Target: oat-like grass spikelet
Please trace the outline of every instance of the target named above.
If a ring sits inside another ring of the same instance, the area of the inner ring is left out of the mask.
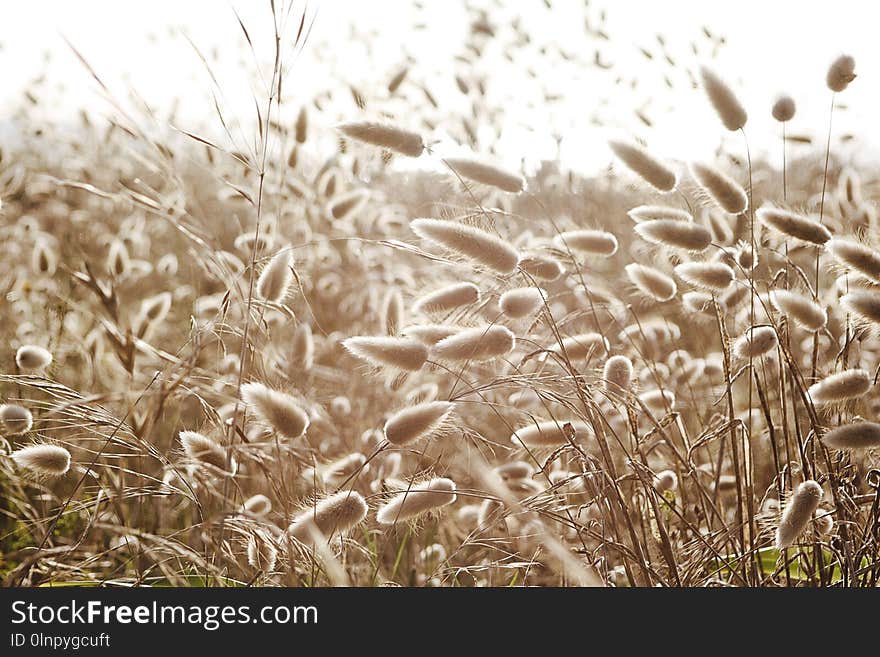
[[[690,291],[682,294],[681,301],[683,308],[690,313],[710,315],[714,317],[715,313],[714,307],[712,302],[713,296],[709,293],[697,291]]]
[[[69,470],[71,462],[71,456],[68,450],[60,446],[46,443],[41,443],[23,447],[11,453],[10,457],[18,467],[28,471],[32,474],[43,477],[57,477],[63,475]]]
[[[248,404],[254,408],[255,412],[279,434],[287,438],[298,438],[305,433],[309,425],[309,416],[299,405],[293,397],[287,394],[270,388],[258,382],[250,382],[241,386],[241,398]]]
[[[633,379],[633,365],[631,360],[627,356],[621,355],[616,355],[607,359],[603,368],[603,377],[605,389],[610,393],[619,395],[621,392],[629,390]]]
[[[399,521],[406,521],[428,512],[456,502],[456,484],[449,478],[436,478],[422,484],[413,484],[411,488],[396,495],[379,509],[376,518],[380,525],[392,525]]]
[[[872,383],[871,375],[867,371],[860,369],[849,369],[826,377],[810,386],[808,393],[814,404],[820,405],[835,404],[864,396],[870,390]]]
[[[831,232],[823,225],[809,218],[783,209],[766,206],[756,210],[756,216],[763,224],[784,235],[817,245],[823,245],[831,239]]]
[[[522,271],[541,281],[548,282],[553,282],[559,279],[564,273],[564,266],[557,260],[549,256],[541,254],[526,254],[521,257],[519,264]]]
[[[396,335],[399,330],[402,326],[404,319],[404,309],[402,295],[398,287],[393,287],[388,290],[385,295],[382,302],[380,314],[380,323],[386,334],[391,336]]]
[[[880,424],[874,422],[860,421],[839,426],[826,433],[821,440],[827,447],[843,450],[854,450],[880,448]]]
[[[349,138],[386,149],[405,156],[414,157],[419,157],[425,149],[424,141],[419,134],[386,124],[365,121],[344,123],[336,127],[340,132]]]
[[[634,223],[639,223],[645,221],[664,219],[689,222],[693,221],[693,216],[687,211],[682,209],[665,206],[651,205],[642,205],[631,209],[627,213]]]
[[[748,117],[746,112],[733,91],[716,73],[706,66],[701,66],[700,73],[703,87],[712,105],[727,130],[734,131],[739,130],[745,126]]]
[[[384,433],[388,442],[396,446],[409,445],[423,438],[436,434],[443,427],[454,407],[453,403],[441,401],[434,401],[420,404],[400,410],[390,417],[384,427]]]
[[[409,371],[418,371],[424,364],[428,356],[428,351],[424,344],[412,338],[406,337],[374,336],[357,336],[346,339],[342,345],[353,355],[366,361],[376,367],[389,367]]]
[[[562,338],[561,345],[554,346],[551,350],[561,356],[566,355],[571,360],[576,361],[583,360],[592,356],[596,356],[605,352],[610,348],[608,341],[600,334],[596,332],[590,332]]]
[[[654,244],[662,245],[697,253],[704,251],[711,245],[711,233],[704,227],[696,223],[667,219],[659,219],[640,222],[634,226],[635,232],[643,239]]]
[[[777,334],[773,327],[769,326],[756,326],[750,328],[741,336],[736,340],[733,346],[733,351],[740,359],[748,359],[763,356],[776,349],[778,342]]]
[[[462,178],[499,189],[503,191],[516,194],[521,192],[525,187],[525,182],[522,176],[502,169],[496,166],[464,158],[446,158],[445,163]]]
[[[515,335],[506,327],[499,325],[492,325],[487,327],[476,327],[463,330],[438,342],[431,350],[431,356],[442,360],[459,361],[486,361],[508,354],[513,351],[516,345]]]
[[[836,260],[850,269],[864,276],[873,282],[880,284],[880,253],[873,249],[855,240],[844,238],[836,237],[829,240],[826,244],[826,248]]]
[[[158,323],[162,321],[170,311],[173,299],[171,292],[162,292],[144,300],[141,306],[141,315],[149,321]]]
[[[272,504],[270,499],[266,496],[262,494],[256,494],[247,499],[242,506],[243,511],[255,517],[260,518],[267,516],[272,511]]]
[[[470,282],[462,282],[448,285],[419,297],[414,303],[412,307],[413,312],[435,313],[445,313],[458,308],[480,302],[480,290],[476,285]]]
[[[750,293],[750,288],[746,285],[736,284],[732,286],[722,294],[720,299],[722,307],[726,310],[734,310],[748,298]]]
[[[509,290],[503,293],[499,300],[499,306],[503,314],[510,318],[521,318],[529,316],[533,316],[540,310],[547,298],[547,293],[543,289],[532,287],[523,287]]]
[[[790,121],[795,116],[796,110],[796,105],[794,99],[787,95],[782,95],[776,99],[771,109],[771,116],[777,121],[783,123]]]
[[[851,55],[842,54],[835,59],[830,66],[826,75],[826,83],[829,89],[836,93],[843,92],[856,77],[855,70],[855,60]]]
[[[880,292],[865,290],[855,290],[844,295],[840,298],[840,302],[843,307],[861,318],[875,324],[880,324]]]
[[[615,254],[618,249],[618,240],[613,234],[605,231],[584,229],[563,232],[554,237],[554,243],[561,249],[570,249],[574,251],[607,257]]]
[[[545,420],[543,421],[532,421],[515,431],[511,436],[510,441],[517,445],[523,444],[528,447],[554,447],[568,443],[569,437],[577,443],[593,435],[593,431],[589,425],[579,420],[569,421]]]
[[[256,284],[256,293],[259,298],[272,303],[278,303],[285,297],[293,280],[292,263],[292,257],[289,249],[285,248],[274,255],[261,272]]]
[[[223,447],[214,440],[198,432],[192,431],[179,431],[179,438],[184,451],[187,456],[194,460],[202,463],[206,463],[221,470],[225,470],[227,466],[227,459],[226,452]]]
[[[295,517],[287,531],[289,535],[303,543],[308,544],[313,543],[313,532],[316,530],[326,538],[339,534],[346,533],[365,519],[368,512],[368,506],[361,494],[355,491],[344,490],[321,499],[314,506],[305,510]]]
[[[34,373],[39,372],[47,368],[52,362],[53,358],[51,353],[44,348],[34,345],[25,345],[20,347],[16,352],[15,361],[19,369],[24,372]]]
[[[14,435],[29,432],[33,425],[33,417],[31,413],[28,409],[16,404],[3,404],[0,408],[0,421],[7,432]]]
[[[500,274],[509,274],[516,269],[519,259],[517,251],[506,241],[481,229],[458,222],[425,218],[418,218],[410,222],[411,229],[419,236],[442,246],[479,264]]]
[[[652,267],[635,263],[631,263],[625,266],[625,272],[630,280],[642,294],[659,302],[664,302],[673,298],[677,291],[677,286],[673,278]]]
[[[675,171],[666,164],[653,156],[644,148],[634,143],[617,140],[610,140],[609,145],[614,154],[630,169],[657,190],[663,192],[670,192],[676,187],[677,179]]]
[[[827,314],[825,310],[811,299],[803,295],[786,290],[771,291],[770,299],[774,306],[782,313],[788,316],[803,328],[812,331],[817,331],[823,328],[827,322]]]
[[[696,287],[712,292],[723,292],[733,283],[735,276],[734,270],[721,262],[689,262],[675,266],[674,272],[684,281]]]
[[[782,549],[791,546],[803,532],[808,525],[821,500],[823,492],[821,486],[815,481],[809,480],[800,484],[794,492],[786,505],[776,532],[776,549]]]
[[[442,340],[461,331],[462,327],[454,325],[442,324],[424,324],[422,325],[411,325],[402,329],[402,333],[406,336],[414,339],[428,347],[432,347]]]
[[[748,197],[744,189],[734,180],[714,167],[704,163],[695,162],[690,164],[690,171],[697,182],[722,209],[731,214],[738,214],[745,211],[748,206]]]

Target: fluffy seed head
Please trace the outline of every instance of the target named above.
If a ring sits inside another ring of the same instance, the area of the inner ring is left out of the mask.
[[[613,394],[618,394],[629,389],[630,387],[633,375],[633,366],[631,361],[628,357],[621,355],[615,355],[606,360],[603,370],[604,385],[607,391]]]
[[[880,293],[866,290],[857,290],[844,295],[840,299],[840,303],[844,308],[866,320],[875,323],[880,323]]]
[[[836,237],[831,239],[826,243],[826,247],[833,257],[842,264],[866,277],[876,283],[880,283],[880,253],[854,240]]]
[[[413,312],[438,313],[444,313],[457,308],[479,302],[480,294],[479,288],[474,284],[469,282],[462,282],[449,285],[424,295],[415,301],[413,308]]]
[[[648,205],[643,205],[630,209],[627,214],[635,223],[639,223],[643,221],[648,221],[662,219],[669,219],[688,222],[693,221],[693,216],[685,210],[666,206]]]
[[[739,357],[743,359],[759,357],[764,355],[775,349],[778,343],[777,335],[773,327],[767,326],[757,326],[749,328],[734,344],[733,349],[734,353]]]
[[[671,470],[665,470],[657,473],[653,481],[653,487],[662,493],[669,490],[674,490],[678,484],[678,479],[676,473]]]
[[[412,338],[406,337],[374,336],[356,336],[346,339],[343,343],[344,348],[355,356],[362,359],[375,366],[384,366],[409,371],[418,371],[424,364],[428,355],[425,345]]]
[[[746,210],[748,206],[748,197],[744,189],[734,180],[714,167],[704,163],[692,163],[689,168],[693,176],[698,183],[722,209],[731,214],[738,214]]]
[[[704,227],[696,223],[667,219],[660,219],[641,222],[634,227],[635,232],[643,239],[649,242],[693,252],[701,252],[707,249],[711,243],[711,233]]]
[[[822,488],[816,481],[808,480],[799,485],[787,503],[776,533],[776,548],[781,549],[791,546],[803,532],[806,528],[818,506],[822,496]]]
[[[501,310],[507,317],[514,318],[520,318],[534,315],[541,308],[547,297],[547,293],[543,289],[531,287],[524,287],[508,290],[502,294],[499,301],[499,306]]]
[[[589,425],[581,421],[568,421],[547,420],[543,421],[532,421],[523,427],[516,430],[511,436],[511,442],[517,445],[523,444],[529,447],[553,447],[568,443],[569,439],[579,442],[593,435],[592,430]]]
[[[519,265],[524,272],[539,280],[547,282],[552,282],[558,280],[564,272],[564,268],[560,262],[552,257],[540,254],[527,254],[522,256]]]
[[[449,158],[444,160],[450,168],[463,178],[511,193],[519,193],[525,188],[525,181],[520,175],[504,170],[492,165],[467,159],[455,158]]]
[[[747,121],[747,114],[731,88],[713,71],[707,67],[703,66],[700,71],[703,87],[711,103],[726,129],[733,131],[743,128]]]
[[[735,278],[735,272],[728,266],[719,262],[688,262],[676,266],[674,270],[676,274],[686,282],[694,286],[713,292],[721,292],[727,289]]]
[[[284,393],[270,388],[258,382],[251,382],[242,385],[241,390],[242,399],[254,408],[255,412],[279,434],[287,438],[297,438],[305,433],[309,425],[309,416],[299,405],[293,397]]]
[[[392,525],[399,521],[405,521],[432,510],[454,503],[456,499],[456,484],[448,478],[435,478],[423,484],[416,484],[395,496],[378,510],[376,518],[381,525]]]
[[[630,169],[659,191],[668,192],[674,189],[677,183],[677,178],[675,173],[670,167],[653,156],[645,149],[637,144],[615,140],[611,140],[609,145],[614,154]]]
[[[789,121],[794,117],[796,110],[795,102],[789,95],[783,95],[776,99],[772,107],[771,113],[774,119],[782,123]]]
[[[372,122],[350,122],[336,126],[340,132],[349,138],[386,149],[410,157],[419,157],[424,149],[424,143],[421,136],[416,133],[399,128],[394,126]]]
[[[514,334],[504,326],[498,325],[492,325],[487,327],[476,327],[463,330],[438,342],[431,351],[432,356],[441,359],[455,361],[486,361],[509,353],[514,350],[516,343]]]
[[[617,238],[609,232],[598,230],[574,230],[561,233],[554,238],[554,242],[561,249],[568,249],[601,256],[610,256],[617,252],[618,248]]]
[[[225,470],[227,463],[226,453],[222,446],[210,438],[200,433],[193,431],[180,431],[179,434],[180,441],[186,455],[195,460],[200,462],[209,464],[221,470]]]
[[[609,343],[601,334],[594,332],[590,332],[567,337],[562,339],[561,344],[554,347],[552,350],[561,356],[564,354],[572,361],[577,361],[585,359],[591,356],[595,356],[606,351],[609,347]]]
[[[653,389],[639,395],[639,399],[651,413],[664,413],[668,410],[674,407],[676,399],[674,392],[667,389]]]
[[[49,351],[41,347],[33,345],[24,345],[17,350],[15,360],[19,369],[26,372],[37,372],[43,370],[51,364],[52,360],[52,356]]]
[[[12,434],[19,434],[28,432],[31,428],[33,424],[33,417],[31,413],[28,409],[18,405],[12,404],[5,404],[0,407],[0,419],[5,430]]]
[[[297,326],[293,338],[293,344],[290,357],[290,364],[305,371],[310,370],[314,362],[314,354],[315,350],[313,334],[309,324],[302,323]]]
[[[668,301],[674,297],[677,291],[676,283],[673,279],[655,268],[635,263],[626,265],[625,270],[628,277],[641,293],[660,302]]]
[[[275,254],[261,272],[257,282],[256,289],[257,296],[262,299],[274,303],[279,303],[287,293],[293,278],[291,252],[285,248]]]
[[[844,450],[868,449],[880,447],[880,424],[872,422],[855,422],[837,427],[824,435],[821,440],[827,447]]]
[[[384,427],[384,434],[389,443],[398,446],[408,445],[422,438],[430,436],[439,430],[447,419],[454,408],[454,403],[440,401],[423,403],[403,409],[397,412],[389,418]]]
[[[69,469],[71,461],[71,456],[67,449],[56,445],[48,444],[35,444],[16,450],[10,454],[10,458],[21,468],[40,476],[55,477],[65,474]]]
[[[867,371],[860,369],[850,369],[829,376],[809,387],[808,393],[813,402],[821,405],[842,402],[864,396],[871,388],[871,376]]]
[[[403,335],[418,341],[427,347],[432,347],[440,341],[463,330],[459,326],[443,324],[427,324],[423,325],[413,325],[406,327],[402,330]]]
[[[246,500],[242,507],[245,512],[256,517],[263,517],[269,514],[272,508],[272,504],[269,498],[262,494],[256,494]]]
[[[295,517],[287,531],[290,536],[306,544],[311,544],[313,540],[313,534],[315,530],[328,539],[335,534],[341,534],[345,533],[365,519],[368,512],[368,506],[361,494],[355,491],[343,490],[321,500]]]
[[[853,57],[845,54],[839,56],[833,61],[828,70],[826,77],[826,83],[829,89],[836,93],[845,90],[849,84],[856,78],[855,70],[855,61]]]
[[[767,226],[783,234],[812,244],[823,245],[831,239],[831,233],[826,227],[811,219],[786,210],[767,206],[761,208],[756,211],[757,218]]]
[[[786,290],[775,290],[770,296],[772,303],[779,311],[791,317],[797,324],[810,331],[817,331],[824,327],[827,321],[827,314],[824,309],[806,296]]]
[[[503,240],[481,229],[457,222],[425,218],[411,220],[410,226],[415,233],[424,239],[434,242],[481,265],[501,274],[508,274],[516,269],[520,257],[515,249]]]

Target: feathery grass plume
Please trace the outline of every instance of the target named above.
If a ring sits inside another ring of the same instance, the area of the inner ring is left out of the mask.
[[[675,490],[678,485],[678,478],[675,472],[671,470],[664,470],[656,474],[653,480],[653,485],[655,489],[662,493],[671,490]]]
[[[714,167],[704,163],[694,162],[690,164],[691,174],[697,182],[722,209],[731,214],[738,214],[745,211],[748,206],[748,197],[744,189],[734,180]]]
[[[717,211],[711,210],[705,214],[705,220],[712,235],[713,241],[719,244],[729,244],[733,239],[733,231],[726,217]]]
[[[880,447],[880,424],[872,422],[860,421],[836,427],[824,435],[821,440],[827,447],[843,450],[849,450],[868,449]]]
[[[384,434],[389,443],[398,446],[408,445],[422,438],[427,437],[438,432],[448,418],[454,407],[453,403],[441,401],[423,403],[402,409],[391,416],[384,425]]]
[[[410,227],[418,236],[441,245],[451,251],[466,257],[500,274],[508,274],[516,269],[519,259],[519,254],[509,243],[481,229],[457,222],[418,217],[410,222]]]
[[[30,445],[19,449],[10,454],[10,458],[21,468],[40,476],[51,477],[61,476],[69,470],[71,462],[71,456],[68,450],[56,445],[43,443]]]
[[[262,270],[256,284],[256,293],[259,298],[274,303],[278,303],[285,297],[293,280],[292,263],[292,257],[289,249],[285,248],[274,255],[266,266]]]
[[[837,237],[833,237],[826,243],[826,247],[833,257],[838,261],[852,270],[856,271],[875,283],[880,283],[880,253],[854,240]]]
[[[626,166],[659,191],[664,192],[672,191],[677,183],[677,177],[674,171],[667,165],[653,156],[644,148],[634,143],[617,140],[612,140],[608,142],[613,152]]]
[[[619,394],[623,391],[629,390],[633,375],[633,366],[631,361],[627,356],[621,355],[616,355],[607,359],[604,366],[603,371],[604,386],[607,391],[613,394]]]
[[[803,295],[786,290],[774,290],[770,296],[771,302],[780,312],[790,317],[800,326],[811,331],[817,331],[823,328],[827,322],[827,312],[811,299]]]
[[[392,525],[399,521],[405,521],[432,510],[454,503],[456,499],[456,484],[449,478],[435,478],[423,484],[415,484],[408,490],[403,491],[392,498],[377,511],[377,521],[383,525]]]
[[[330,199],[327,204],[327,214],[334,219],[342,221],[347,218],[356,216],[365,206],[370,196],[369,191],[364,189],[358,189],[339,194]]]
[[[552,282],[557,280],[564,274],[564,267],[559,261],[552,257],[541,254],[526,254],[521,257],[519,265],[523,272],[539,280],[546,282]]]
[[[462,327],[453,325],[439,324],[428,324],[424,325],[412,325],[404,328],[402,332],[405,336],[412,338],[423,344],[427,347],[431,347],[444,339],[461,331]]]
[[[739,358],[744,359],[754,358],[763,356],[775,349],[778,343],[777,335],[773,327],[769,326],[756,326],[748,328],[745,333],[736,340],[733,346],[733,351]]]
[[[31,268],[35,275],[53,276],[57,268],[58,258],[54,250],[45,239],[39,239],[35,242],[31,257]]]
[[[470,282],[462,282],[451,284],[426,294],[417,299],[412,306],[413,312],[438,313],[444,313],[466,305],[478,303],[480,299],[480,290],[476,285]]]
[[[262,494],[255,494],[246,500],[242,507],[243,511],[255,517],[260,518],[264,517],[270,513],[272,509],[272,504],[269,498]]]
[[[11,404],[3,404],[0,408],[0,419],[5,430],[12,434],[20,434],[28,432],[32,428],[33,422],[33,416],[29,410],[19,405]]]
[[[540,310],[547,298],[547,294],[545,290],[539,288],[529,287],[513,288],[507,291],[502,294],[499,300],[499,306],[503,314],[510,318],[520,318],[533,315]]]
[[[726,129],[733,131],[742,129],[747,121],[747,113],[730,87],[713,71],[705,66],[701,66],[700,73],[703,87],[711,103]]]
[[[314,363],[314,357],[315,351],[314,340],[310,324],[301,323],[297,327],[294,332],[292,349],[290,355],[290,364],[304,371],[309,371]]]
[[[652,205],[643,205],[630,209],[627,214],[634,222],[639,223],[645,221],[649,221],[663,219],[668,219],[680,221],[693,222],[693,217],[688,211],[673,207]]]
[[[510,480],[525,479],[530,477],[534,474],[535,470],[529,463],[522,461],[515,461],[502,464],[494,468],[494,472],[500,476],[503,480]]]
[[[425,149],[423,139],[419,134],[386,124],[382,124],[374,122],[350,122],[341,124],[336,128],[344,135],[352,139],[383,148],[410,157],[419,157]]]
[[[399,288],[393,287],[386,292],[381,306],[380,321],[382,327],[387,335],[396,335],[402,325],[404,317],[404,312],[402,296]]]
[[[41,347],[34,345],[25,345],[18,348],[15,358],[16,364],[21,371],[28,372],[38,372],[48,367],[53,362],[52,354],[47,350]]]
[[[866,290],[857,290],[843,295],[840,299],[841,305],[846,309],[864,319],[874,323],[880,323],[880,293]]]
[[[255,412],[279,434],[287,438],[296,438],[302,436],[309,427],[309,416],[299,405],[293,397],[287,394],[270,388],[258,382],[249,382],[241,386],[241,397],[246,403],[254,408]]]
[[[412,338],[406,337],[374,336],[354,336],[343,341],[343,347],[353,355],[366,361],[374,366],[384,366],[409,371],[418,371],[424,364],[428,356],[428,351],[424,344]]]
[[[756,215],[761,222],[771,228],[787,236],[818,245],[823,245],[831,239],[832,235],[826,227],[814,220],[783,209],[766,206],[756,210]]]
[[[570,438],[577,442],[583,441],[593,435],[593,431],[589,425],[581,421],[565,421],[547,420],[541,421],[533,420],[528,424],[518,429],[511,435],[511,442],[518,445],[521,443],[528,447],[553,447],[568,443]]]
[[[501,169],[492,165],[462,158],[448,158],[443,161],[456,173],[463,178],[475,182],[493,187],[511,193],[520,193],[525,187],[525,182],[521,175]]]
[[[508,354],[513,351],[516,345],[515,335],[506,327],[499,325],[491,325],[487,327],[476,327],[463,330],[438,342],[432,349],[431,353],[435,358],[454,361],[485,361]]]
[[[221,470],[225,470],[227,466],[227,460],[226,453],[223,447],[214,440],[198,432],[185,430],[179,432],[179,438],[184,451],[189,457],[197,461],[211,465]]]
[[[803,532],[812,518],[822,498],[822,488],[816,481],[808,480],[800,484],[791,497],[786,505],[779,525],[776,532],[776,549],[783,549],[792,545]]]
[[[736,272],[728,266],[719,262],[687,262],[674,267],[674,272],[686,282],[694,286],[702,288],[711,292],[722,292],[728,288],[734,280]]]
[[[713,302],[713,297],[710,293],[690,291],[683,294],[681,298],[682,305],[687,312],[703,314],[714,316],[715,312]]]
[[[591,356],[595,356],[611,348],[608,342],[601,334],[594,332],[589,332],[564,338],[561,341],[561,345],[556,345],[550,350],[561,356],[566,355],[571,360],[582,360]]]
[[[297,143],[301,144],[306,142],[308,134],[308,114],[306,106],[302,106],[298,114],[295,124],[295,138]]]
[[[772,107],[771,113],[773,118],[777,121],[783,123],[790,121],[794,117],[796,110],[795,100],[787,95],[782,95],[776,99]]]
[[[704,251],[711,245],[711,233],[704,227],[696,223],[667,219],[659,219],[640,222],[634,226],[635,232],[643,239],[651,243],[676,248],[695,253]]]
[[[147,321],[157,323],[162,321],[167,315],[171,307],[173,298],[171,292],[162,292],[143,301],[141,307],[141,314]]]
[[[870,390],[872,383],[871,376],[867,371],[860,369],[849,369],[826,377],[810,386],[808,393],[814,404],[824,405],[842,402],[864,396]]]
[[[628,277],[641,293],[660,302],[668,301],[676,295],[677,287],[673,279],[655,268],[635,263],[626,265],[625,270]]]
[[[315,529],[327,539],[336,534],[344,534],[360,523],[366,518],[368,511],[368,506],[361,494],[355,491],[344,490],[321,499],[313,506],[297,515],[287,529],[288,534],[299,541],[306,544],[312,544]]]
[[[736,284],[729,288],[726,292],[722,294],[720,301],[723,308],[727,310],[733,310],[738,306],[744,302],[750,293],[750,288],[745,285]]]
[[[835,59],[830,66],[826,75],[826,83],[829,89],[836,93],[843,92],[856,77],[855,70],[855,61],[853,57],[849,55],[842,54]]]
[[[652,413],[665,413],[667,409],[671,409],[675,406],[676,397],[673,391],[666,389],[653,389],[640,394],[638,398],[643,405]]]
[[[613,234],[605,231],[584,229],[563,232],[554,237],[554,242],[559,248],[564,250],[567,248],[572,250],[597,255],[608,256],[614,255],[618,249],[618,240]]]

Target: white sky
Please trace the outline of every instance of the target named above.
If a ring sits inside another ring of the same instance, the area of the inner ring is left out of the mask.
[[[685,83],[684,67],[694,68],[698,61],[689,48],[693,39],[704,45],[703,24],[728,39],[712,66],[735,86],[750,114],[747,130],[754,154],[768,148],[778,155],[778,127],[768,115],[775,94],[783,90],[795,96],[799,109],[789,131],[809,134],[824,142],[830,96],[823,81],[829,61],[841,51],[856,56],[858,78],[838,99],[848,108],[835,114],[835,134],[854,133],[860,138],[837,151],[853,157],[877,153],[880,145],[875,128],[880,109],[878,24],[880,9],[863,0],[812,1],[742,0],[736,2],[619,0],[590,3],[589,15],[595,25],[601,8],[606,7],[609,42],[598,42],[583,35],[583,0],[555,0],[549,13],[541,0],[497,1],[490,15],[499,22],[518,15],[535,43],[556,44],[590,62],[598,45],[603,61],[615,62],[613,72],[561,62],[536,63],[541,84],[523,77],[527,54],[515,66],[489,55],[478,72],[490,78],[489,98],[502,108],[499,158],[517,163],[522,156],[532,161],[555,154],[552,133],[563,135],[563,159],[576,169],[591,170],[611,162],[605,139],[621,132],[643,137],[657,154],[680,159],[710,158],[725,134],[702,94]],[[253,114],[251,91],[253,66],[232,8],[239,10],[265,64],[268,59],[269,0],[156,0],[141,2],[57,0],[7,4],[0,26],[0,60],[4,74],[0,106],[8,111],[35,77],[46,72],[46,84],[35,92],[42,102],[31,113],[73,123],[78,106],[109,113],[93,82],[64,43],[63,33],[121,97],[129,84],[154,107],[166,112],[175,98],[182,99],[177,121],[181,127],[211,132],[218,127],[208,100],[209,78],[191,46],[182,37],[168,37],[171,28],[183,28],[203,52],[220,51],[215,70],[230,110],[248,120]],[[444,108],[467,107],[452,83],[453,54],[460,52],[467,26],[461,1],[425,0],[427,31],[411,31],[416,13],[410,0],[310,0],[310,13],[317,16],[312,36],[287,83],[287,104],[293,110],[318,90],[339,86],[342,79],[367,89],[386,82],[409,54],[416,62],[411,76],[426,80]],[[649,62],[638,53],[637,45],[658,52],[656,33],[665,35],[668,51],[681,65],[672,75],[678,86],[674,93],[664,88],[662,75],[671,71],[661,60]],[[650,95],[654,99],[647,112],[655,123],[651,130],[640,124],[632,112]],[[561,96],[549,109],[539,98],[540,84]],[[637,92],[613,83],[618,75],[640,78]],[[327,117],[328,125],[358,110],[339,103],[337,115]],[[732,135],[725,144],[730,152],[741,153],[741,137]],[[415,110],[388,104],[380,108],[402,113],[404,121]],[[369,39],[352,38],[352,25],[360,35],[374,33]],[[295,3],[297,16],[305,2]],[[603,126],[590,121],[598,115]]]

